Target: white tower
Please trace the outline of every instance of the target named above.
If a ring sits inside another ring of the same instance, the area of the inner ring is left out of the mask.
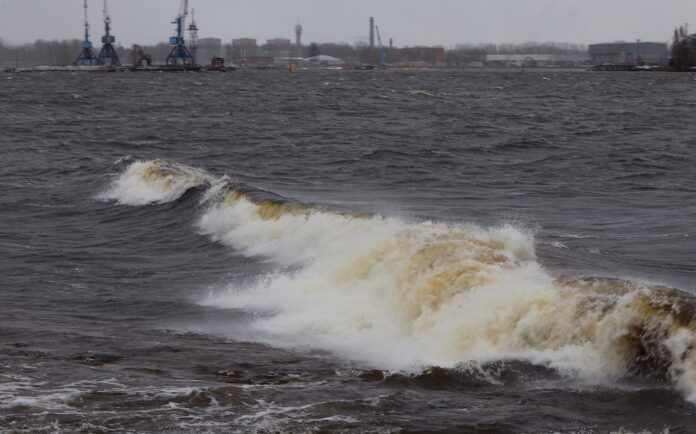
[[[303,28],[301,24],[300,24],[298,19],[298,24],[296,25],[295,30],[296,39],[295,44],[297,49],[300,49],[302,45],[302,34]]]
[[[199,29],[195,21],[195,10],[191,8],[191,13],[192,19],[191,23],[187,29],[189,32],[190,37],[189,39],[189,43],[194,65],[198,60],[196,57],[197,52],[198,32]]]

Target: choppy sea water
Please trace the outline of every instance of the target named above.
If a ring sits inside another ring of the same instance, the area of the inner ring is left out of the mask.
[[[240,71],[228,74],[0,74],[0,430],[12,432],[602,432],[696,432],[696,121],[696,76],[690,74],[537,71],[516,72],[418,71]]]

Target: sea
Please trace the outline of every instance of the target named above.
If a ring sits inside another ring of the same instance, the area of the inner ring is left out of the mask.
[[[429,70],[242,70],[224,73],[130,73],[43,72],[0,73],[0,433],[20,433],[692,433],[696,430],[696,75],[691,73],[433,69]]]

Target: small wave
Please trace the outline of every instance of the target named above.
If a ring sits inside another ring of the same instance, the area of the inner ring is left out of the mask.
[[[210,183],[214,179],[204,171],[179,164],[160,160],[136,161],[129,165],[126,169],[111,185],[108,189],[96,196],[101,200],[113,200],[123,205],[141,206],[142,205],[167,203],[178,199],[190,189]]]
[[[42,411],[58,411],[70,408],[69,402],[81,394],[81,389],[68,386],[52,388],[47,390],[37,391],[37,384],[42,386],[46,384],[33,379],[24,377],[19,378],[2,375],[4,384],[0,387],[0,409],[30,409],[37,412]]]
[[[439,96],[434,93],[428,91],[422,90],[412,90],[407,92],[411,95],[417,96],[421,96],[435,97]]]

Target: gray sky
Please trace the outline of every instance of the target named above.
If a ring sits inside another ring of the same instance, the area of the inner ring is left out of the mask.
[[[367,37],[369,16],[374,16],[385,41],[392,37],[396,46],[421,44],[450,46],[457,43],[547,41],[589,43],[621,40],[668,41],[675,25],[692,22],[692,30],[696,30],[696,0],[342,0],[190,0],[200,28],[200,37],[219,37],[226,41],[239,37],[254,37],[262,44],[266,39],[276,37],[294,38],[293,30],[298,18],[304,27],[303,42],[354,42]],[[39,38],[48,39],[82,38],[82,0],[0,0],[0,38],[11,43],[29,42]],[[120,43],[127,45],[134,43],[146,44],[165,41],[173,31],[172,20],[178,12],[180,0],[109,0],[113,31]],[[89,0],[92,41],[99,41],[102,31],[102,0]]]

